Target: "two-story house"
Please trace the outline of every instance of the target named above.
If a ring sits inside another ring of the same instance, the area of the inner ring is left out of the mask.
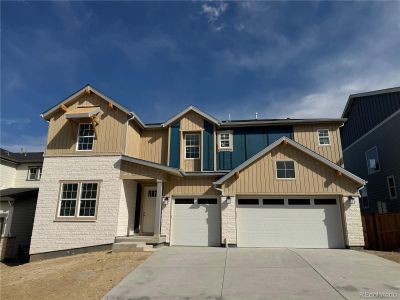
[[[22,259],[29,257],[29,250],[38,192],[43,160],[43,152],[28,152],[14,153],[0,148],[0,231],[1,235],[0,244],[0,260],[17,258]]]
[[[400,87],[386,89],[350,95],[341,117],[349,119],[341,129],[345,168],[367,180],[368,184],[361,192],[361,210],[368,213],[400,212],[400,140],[399,136],[400,124]]]
[[[43,117],[48,123],[48,138],[30,251],[33,259],[89,250],[110,248],[114,242],[128,236],[147,237],[149,243],[166,243],[170,245],[260,247],[342,248],[364,245],[363,234],[358,202],[359,190],[366,182],[341,167],[342,155],[339,129],[345,119],[290,119],[221,121],[191,105],[162,123],[145,124],[135,113],[88,85],[43,113]]]

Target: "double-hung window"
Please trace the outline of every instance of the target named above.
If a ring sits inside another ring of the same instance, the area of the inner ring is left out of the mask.
[[[93,125],[90,123],[80,123],[79,126],[78,135],[77,150],[80,151],[91,151],[93,148],[94,136],[94,132]]]
[[[276,161],[276,178],[279,179],[294,179],[295,177],[295,168],[294,161],[288,161],[290,160],[286,161]]]
[[[218,133],[218,149],[221,151],[232,151],[233,149],[233,136],[231,131],[222,131]]]
[[[319,129],[317,130],[319,145],[330,145],[329,129]]]
[[[96,210],[98,198],[99,188],[99,182],[84,182],[67,182],[61,183],[60,201],[59,206],[58,217],[72,219],[72,220],[77,219],[79,220],[82,216],[93,220],[96,216]]]
[[[185,159],[199,159],[200,157],[200,134],[194,134],[190,133],[192,134],[185,134]]]
[[[368,174],[373,174],[380,171],[380,165],[379,160],[377,147],[374,147],[366,151],[366,158],[367,164]]]
[[[392,174],[391,176],[388,176],[387,179],[389,194],[390,199],[397,199],[397,194],[396,187],[395,178]]]
[[[30,181],[35,181],[40,180],[42,171],[42,168],[40,167],[29,167],[28,170],[27,180]]]

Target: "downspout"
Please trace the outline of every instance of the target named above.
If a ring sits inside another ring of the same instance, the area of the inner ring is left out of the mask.
[[[221,196],[224,196],[224,191],[222,188],[218,188],[217,185],[217,184],[213,183],[214,190],[215,188],[216,190],[221,192]]]

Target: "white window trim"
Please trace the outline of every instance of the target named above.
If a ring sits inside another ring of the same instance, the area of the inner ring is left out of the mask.
[[[275,163],[275,179],[278,180],[296,180],[297,176],[296,175],[296,162],[293,160],[287,159],[283,159],[281,160],[276,160]],[[294,164],[294,169],[295,177],[293,178],[279,178],[277,175],[278,168],[277,167],[277,162],[285,162],[287,161],[292,161]]]
[[[387,182],[388,186],[389,198],[392,199],[397,199],[397,192],[395,179],[394,175],[389,175],[391,176],[387,176]],[[394,183],[393,187],[395,192],[395,196],[392,197],[390,191],[391,187],[389,181],[389,179],[393,179],[393,183]]]
[[[219,151],[233,151],[233,134],[232,130],[229,130],[225,131],[219,131],[217,136],[218,148]],[[228,134],[229,136],[229,147],[225,147],[221,146],[221,134]]]
[[[97,180],[84,180],[80,181],[60,181],[60,188],[59,192],[57,212],[56,217],[56,221],[96,221],[98,212],[98,204],[100,196],[100,187],[101,181]],[[81,202],[81,191],[82,183],[97,183],[97,194],[95,212],[94,216],[80,216],[79,214]],[[65,184],[78,184],[77,195],[76,199],[77,203],[75,207],[75,212],[73,216],[60,216],[61,207],[62,193],[64,183]]]
[[[317,128],[317,133],[318,145],[321,146],[331,146],[331,138],[329,129],[325,128],[319,128],[318,130]],[[328,133],[328,142],[330,143],[326,144],[321,144],[320,141],[320,137],[319,132],[321,131],[325,131],[325,129]]]
[[[89,152],[94,150],[95,142],[95,133],[93,133],[93,138],[92,149],[88,150],[80,150],[79,147],[79,140],[80,126],[83,125],[88,125],[88,124],[93,126],[93,124],[91,123],[79,123],[78,125],[78,129],[76,143],[76,151],[83,152]]]
[[[42,173],[42,166],[28,166],[28,170],[27,179],[25,180],[30,181],[40,181]],[[36,173],[36,178],[34,179],[30,179],[31,172],[29,171],[33,168],[36,168],[40,170],[40,172]],[[40,174],[38,179],[37,177],[38,173],[39,175]]]
[[[365,156],[367,168],[368,175],[370,175],[378,173],[381,171],[381,167],[380,163],[379,154],[377,146],[375,146],[365,151]],[[376,150],[378,160],[379,168],[379,169],[375,171],[371,172],[370,171],[369,163],[368,161],[367,152],[371,151],[371,150],[375,148]]]
[[[187,132],[189,133],[184,133],[183,137],[184,145],[184,159],[187,160],[200,160],[201,158],[201,133]],[[193,148],[197,146],[186,146],[186,136],[188,135],[198,135],[199,137],[199,156],[196,158],[187,158],[186,155],[186,147],[191,147]]]

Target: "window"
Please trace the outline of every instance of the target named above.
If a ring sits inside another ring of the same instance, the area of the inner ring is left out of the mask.
[[[77,197],[78,183],[64,183],[62,186],[61,199],[59,216],[64,217],[66,217],[75,216]]]
[[[199,198],[198,200],[198,204],[217,204],[217,199],[213,198]]]
[[[82,151],[90,151],[93,149],[94,133],[93,127],[92,124],[88,123],[81,123],[80,125],[79,123],[78,137],[77,150]]]
[[[284,205],[284,199],[263,199],[263,205]]]
[[[232,131],[224,131],[218,133],[218,149],[222,151],[232,151],[233,149],[233,138]]]
[[[318,135],[319,145],[330,145],[329,132],[329,130],[327,129],[318,129],[317,131]]]
[[[373,174],[380,171],[380,167],[378,154],[377,147],[374,147],[366,151],[366,158],[367,164],[368,174]]]
[[[200,157],[200,134],[185,134],[185,159],[199,159]]]
[[[278,179],[291,179],[295,178],[295,174],[294,161],[277,161],[276,164],[276,175]]]
[[[238,199],[238,205],[257,205],[258,207],[259,203],[259,199]]]
[[[194,204],[194,199],[175,199],[175,204],[179,205],[180,204]]]
[[[390,199],[397,199],[397,193],[396,188],[395,179],[393,175],[389,176],[388,175],[387,179],[389,194]]]
[[[59,208],[58,217],[65,218],[72,220],[76,220],[83,217],[88,217],[92,220],[96,215],[96,210],[98,198],[99,188],[99,182],[70,182],[61,184],[60,201]]]
[[[42,168],[40,167],[29,167],[28,169],[28,173],[27,180],[31,181],[40,180],[42,171]]]
[[[288,204],[291,205],[310,205],[310,199],[288,199]]]
[[[336,205],[336,199],[314,199],[314,204],[317,205]]]
[[[150,198],[153,198],[157,197],[157,190],[148,190],[148,195],[146,195]]]

